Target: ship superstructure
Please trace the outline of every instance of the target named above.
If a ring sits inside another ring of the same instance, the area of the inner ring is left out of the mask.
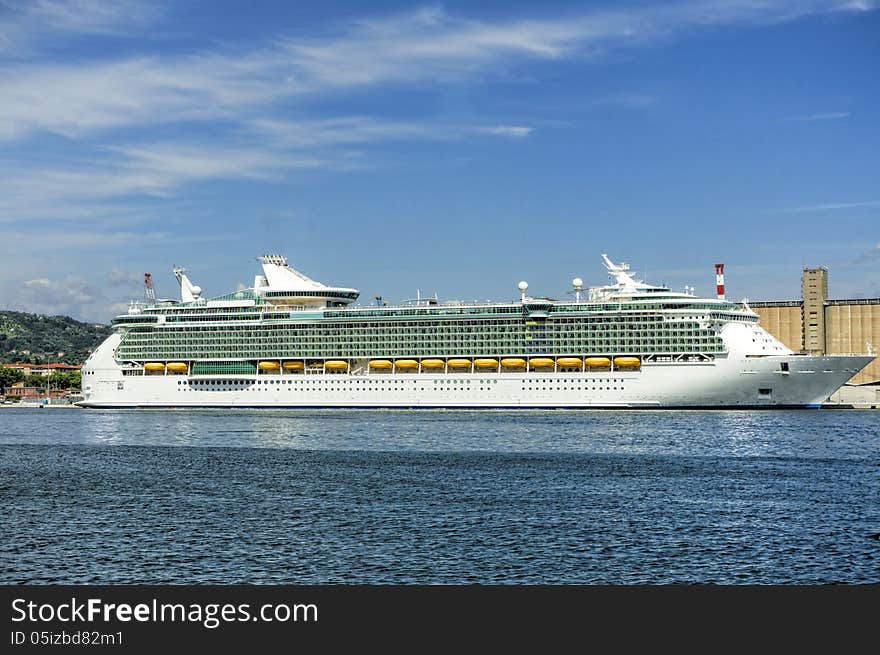
[[[133,304],[127,313],[114,319],[115,332],[89,359],[83,369],[84,406],[91,407],[551,407],[593,408],[688,407],[803,407],[819,405],[874,357],[863,355],[811,357],[794,353],[757,325],[758,317],[746,305],[719,298],[705,298],[636,280],[626,264],[616,264],[602,255],[612,283],[584,290],[580,279],[573,280],[574,299],[563,301],[527,296],[528,285],[521,281],[519,300],[499,303],[441,303],[434,299],[401,306],[356,306],[358,289],[323,285],[292,268],[282,255],[258,257],[263,269],[250,288],[207,300],[180,267],[173,269],[181,288],[181,300]]]

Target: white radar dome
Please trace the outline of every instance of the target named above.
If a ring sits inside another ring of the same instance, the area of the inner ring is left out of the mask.
[[[523,281],[519,282],[518,287],[521,292],[525,292],[528,288],[528,284],[526,281]]]
[[[581,278],[577,277],[573,279],[572,283],[573,287],[577,288],[581,288],[583,285],[583,281]]]
[[[200,286],[196,285],[195,284],[192,288],[192,292],[194,296],[198,296],[201,294],[202,290]]]

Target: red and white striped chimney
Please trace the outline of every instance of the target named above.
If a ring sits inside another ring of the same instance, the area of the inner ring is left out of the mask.
[[[724,264],[715,264],[716,279],[717,293],[717,298],[723,300],[725,299],[724,266]]]

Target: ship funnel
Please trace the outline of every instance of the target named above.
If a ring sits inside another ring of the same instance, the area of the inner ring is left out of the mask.
[[[721,300],[725,299],[724,265],[725,264],[716,264],[715,267],[716,278],[717,294],[717,298]]]

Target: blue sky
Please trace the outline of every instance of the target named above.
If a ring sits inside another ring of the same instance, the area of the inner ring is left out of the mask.
[[[712,294],[714,262],[726,263],[729,296],[756,299],[798,298],[802,266],[828,265],[834,297],[880,296],[880,4],[875,0],[710,0],[703,2],[445,2],[176,2],[0,0],[0,308],[55,313],[104,322],[142,292],[142,273],[152,271],[160,297],[178,294],[169,268],[182,264],[210,296],[252,283],[258,254],[281,251],[302,272],[327,283],[360,288],[365,302],[378,294],[394,301],[414,296],[416,289],[451,300],[516,298],[516,282],[527,279],[534,294],[563,298],[574,275],[591,285],[605,283],[600,252],[628,262],[650,281]]]

